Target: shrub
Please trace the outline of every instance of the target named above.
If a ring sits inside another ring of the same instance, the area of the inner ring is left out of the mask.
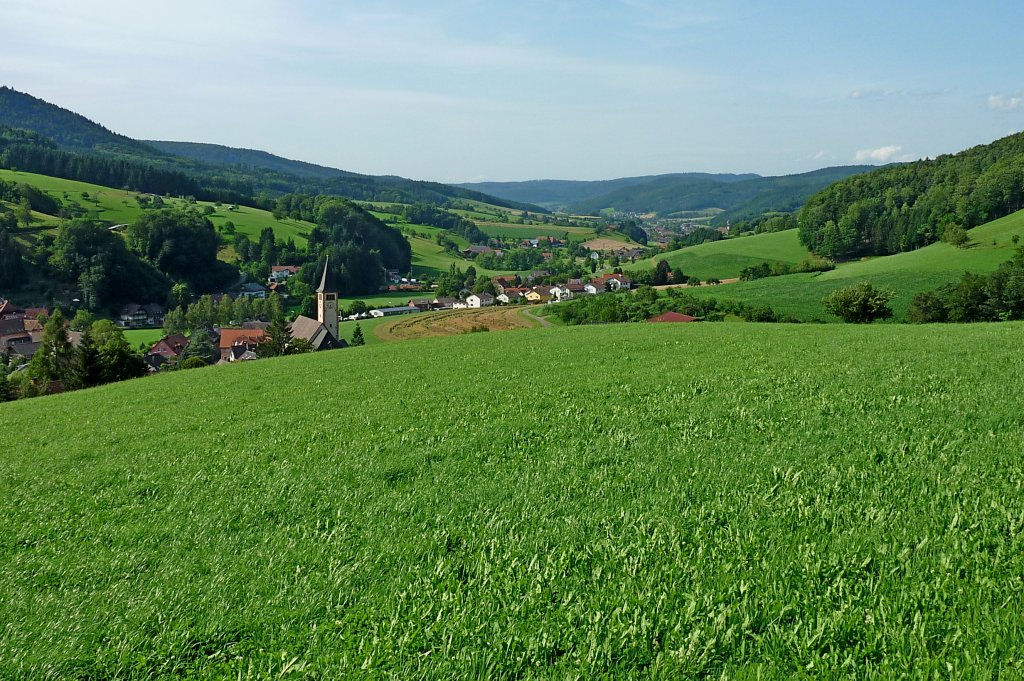
[[[878,319],[890,318],[893,313],[888,304],[896,295],[892,290],[877,290],[867,281],[854,286],[841,289],[835,291],[823,300],[826,311],[840,318],[847,323],[870,323]]]

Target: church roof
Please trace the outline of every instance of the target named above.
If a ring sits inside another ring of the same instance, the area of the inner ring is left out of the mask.
[[[293,337],[305,339],[310,342],[314,350],[323,350],[348,346],[344,340],[336,339],[326,327],[318,320],[303,316],[299,316],[289,325]]]
[[[329,265],[329,256],[325,261],[324,269],[320,284],[316,290],[317,293],[336,292],[337,290]]]

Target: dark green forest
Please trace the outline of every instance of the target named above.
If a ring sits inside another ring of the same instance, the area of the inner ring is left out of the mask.
[[[815,254],[831,258],[848,258],[866,255],[884,255],[916,249],[942,239],[948,230],[966,230],[1024,208],[1024,132],[953,155],[888,167],[838,182],[811,197],[799,215],[800,239]]]

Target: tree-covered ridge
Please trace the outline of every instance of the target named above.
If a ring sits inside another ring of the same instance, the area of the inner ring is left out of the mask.
[[[671,214],[676,212],[720,208],[730,213],[719,221],[753,216],[765,211],[789,211],[800,207],[809,196],[835,181],[872,169],[872,166],[843,166],[823,169],[807,173],[773,177],[686,174],[662,176],[642,184],[622,187],[614,191],[579,202],[571,206],[574,211],[588,213],[610,208],[624,212]]]
[[[46,138],[51,138],[64,149],[89,150],[100,150],[153,157],[162,156],[161,152],[141,142],[113,132],[81,115],[5,86],[0,88],[0,124],[33,131]]]
[[[864,255],[883,255],[916,249],[939,240],[947,230],[968,229],[1010,214],[1024,207],[1024,136],[1024,132],[952,155],[884,168],[835,183],[809,199],[799,217],[801,241],[816,254],[833,258],[846,258]]]
[[[158,194],[187,195],[205,199],[236,201],[243,198],[252,187],[244,185],[231,188],[223,185],[219,190],[205,187],[197,180],[188,174],[147,158],[103,153],[83,153],[59,149],[54,141],[29,131],[0,126],[0,167],[9,168],[112,187],[125,187],[135,190]]]
[[[7,167],[83,181],[162,194],[191,195],[197,198],[253,205],[257,195],[274,196],[287,193],[330,194],[357,200],[409,203],[422,202],[440,205],[454,198],[474,200],[515,209],[544,212],[536,207],[499,199],[472,190],[392,176],[367,176],[286,159],[263,152],[201,144],[165,142],[147,143],[116,134],[85,117],[13,89],[0,87],[0,125],[32,131],[40,136],[29,139],[23,135],[7,141],[8,157],[0,160]]]

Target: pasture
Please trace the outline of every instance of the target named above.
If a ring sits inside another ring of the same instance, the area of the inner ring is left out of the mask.
[[[0,169],[0,179],[11,182],[28,184],[38,188],[64,203],[76,203],[98,220],[114,224],[129,224],[135,222],[144,212],[135,198],[139,193],[87,183],[41,175]],[[279,240],[294,239],[297,245],[306,246],[308,234],[314,226],[310,223],[288,219],[276,220],[270,212],[244,206],[236,206],[234,210],[229,210],[227,205],[217,206],[213,203],[200,201],[195,204],[201,208],[209,205],[215,212],[207,216],[215,226],[222,226],[227,220],[235,224],[237,232],[257,239],[260,231],[270,226]],[[57,227],[58,221],[56,217],[35,213],[36,225]],[[163,198],[165,205],[171,207],[186,205],[184,200],[175,198]]]
[[[787,275],[692,291],[696,295],[724,300],[742,301],[755,306],[770,305],[778,314],[789,314],[803,320],[835,320],[823,310],[822,299],[834,290],[867,280],[878,288],[891,288],[898,294],[891,304],[897,320],[904,318],[915,293],[934,289],[940,285],[958,280],[963,272],[990,273],[1001,263],[1012,258],[1016,246],[1012,240],[1014,236],[1024,237],[1024,210],[967,231],[972,241],[968,248],[956,248],[946,243],[936,243],[917,250],[893,255],[843,263],[831,272]]]
[[[941,327],[804,325],[635,325],[541,329],[529,333],[477,334],[192,370],[0,406],[5,446],[0,478],[0,678],[60,678],[1018,678],[1024,675],[1024,428],[1017,397],[1024,392],[1023,323]]]
[[[632,270],[652,270],[659,260],[666,260],[674,269],[679,268],[687,275],[705,280],[714,278],[723,279],[738,277],[742,269],[767,261],[796,264],[807,258],[810,254],[799,242],[796,229],[781,232],[760,234],[710,242],[665,253],[636,263],[625,269]]]

